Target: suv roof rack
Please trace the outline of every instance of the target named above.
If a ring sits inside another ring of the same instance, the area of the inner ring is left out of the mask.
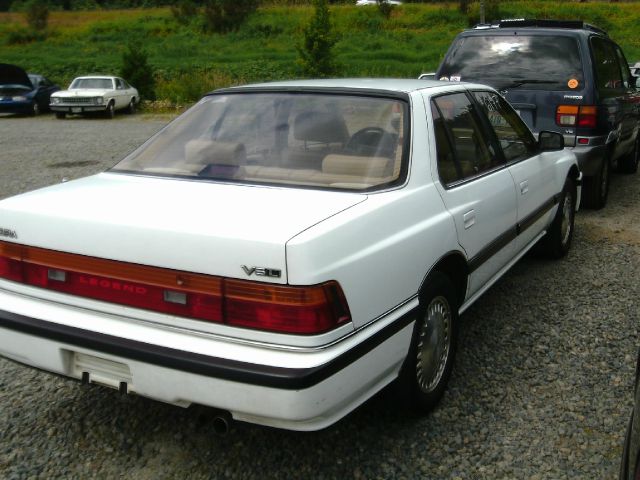
[[[600,34],[608,36],[606,31],[596,26],[584,22],[580,20],[560,20],[538,19],[505,19],[493,24],[478,24],[473,27],[475,29],[500,28],[529,27],[552,28],[579,29],[589,30]]]

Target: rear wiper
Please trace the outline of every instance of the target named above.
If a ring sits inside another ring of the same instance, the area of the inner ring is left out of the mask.
[[[518,79],[520,80],[515,80],[511,82],[504,85],[500,85],[496,88],[499,90],[511,89],[520,87],[527,84],[555,84],[559,81],[555,80],[528,79]]]

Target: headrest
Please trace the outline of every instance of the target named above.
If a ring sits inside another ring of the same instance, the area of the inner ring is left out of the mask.
[[[371,177],[383,177],[389,175],[389,159],[384,157],[372,157],[330,154],[323,159],[322,166],[323,173],[358,176],[362,178]]]
[[[315,111],[307,111],[299,114],[295,117],[293,133],[294,138],[298,140],[328,143],[344,143],[349,139],[349,134],[343,117],[334,113],[330,113]]]
[[[185,159],[187,164],[197,164],[206,165],[210,164],[221,165],[244,165],[246,162],[246,152],[243,143],[224,142],[200,139],[195,139],[186,143],[185,148]]]

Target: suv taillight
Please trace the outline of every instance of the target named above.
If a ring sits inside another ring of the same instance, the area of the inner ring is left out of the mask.
[[[351,321],[347,302],[339,284],[333,281],[311,286],[290,286],[231,279],[120,262],[59,252],[15,244],[0,242],[0,278],[73,295],[150,310],[162,313],[234,326],[286,333],[303,334],[316,334],[328,331]]]
[[[597,107],[584,105],[580,106],[576,105],[558,105],[556,112],[556,124],[559,126],[573,127],[596,128],[597,112]]]

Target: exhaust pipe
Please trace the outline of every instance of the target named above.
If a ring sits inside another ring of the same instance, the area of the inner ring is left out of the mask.
[[[232,420],[231,415],[227,412],[223,412],[216,415],[213,420],[213,429],[215,434],[219,436],[226,436],[229,432],[231,426]]]

